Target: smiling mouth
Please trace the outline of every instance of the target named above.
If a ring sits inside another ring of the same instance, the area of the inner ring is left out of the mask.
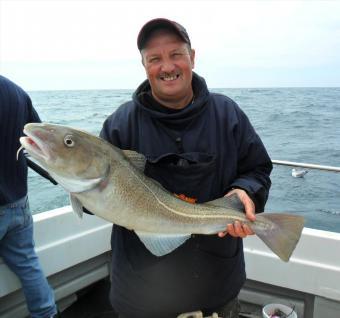
[[[161,80],[166,81],[173,81],[179,78],[180,75],[178,74],[174,74],[176,75],[166,75],[160,76]]]

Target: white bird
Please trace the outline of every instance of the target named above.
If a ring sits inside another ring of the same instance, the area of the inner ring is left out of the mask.
[[[292,171],[292,176],[295,177],[300,178],[304,177],[304,175],[308,173],[308,170],[301,169],[297,169],[293,168]]]

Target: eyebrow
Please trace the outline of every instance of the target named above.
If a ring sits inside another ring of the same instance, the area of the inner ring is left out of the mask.
[[[184,48],[177,48],[175,49],[174,49],[169,52],[170,54],[173,53],[179,52],[180,53],[187,53]],[[144,56],[148,58],[158,56],[161,54],[157,53],[152,53],[149,55],[147,54]]]
[[[172,53],[177,52],[181,52],[181,53],[185,51],[185,49],[183,48],[179,48],[175,49],[169,52]]]

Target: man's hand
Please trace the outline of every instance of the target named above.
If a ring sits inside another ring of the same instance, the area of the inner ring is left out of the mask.
[[[234,189],[232,190],[226,194],[227,197],[236,194],[244,206],[245,210],[246,216],[250,221],[255,221],[256,218],[255,213],[255,206],[253,202],[246,192],[247,191],[245,191],[241,189]],[[218,235],[219,237],[223,237],[227,234],[228,234],[234,237],[239,237],[244,238],[249,235],[253,235],[254,233],[250,228],[249,226],[238,221],[236,221],[232,224],[228,224],[225,232],[219,232]]]

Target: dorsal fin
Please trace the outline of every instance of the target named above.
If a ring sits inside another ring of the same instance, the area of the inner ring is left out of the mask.
[[[122,150],[123,153],[126,158],[131,162],[133,166],[139,170],[139,171],[144,172],[146,161],[146,159],[144,155],[132,150]]]
[[[132,150],[122,150],[122,151],[124,155],[134,167],[142,173],[144,174],[145,167],[147,160],[145,156],[144,155]],[[159,187],[170,193],[170,192],[163,187],[163,185],[156,180],[152,178],[148,179]]]

